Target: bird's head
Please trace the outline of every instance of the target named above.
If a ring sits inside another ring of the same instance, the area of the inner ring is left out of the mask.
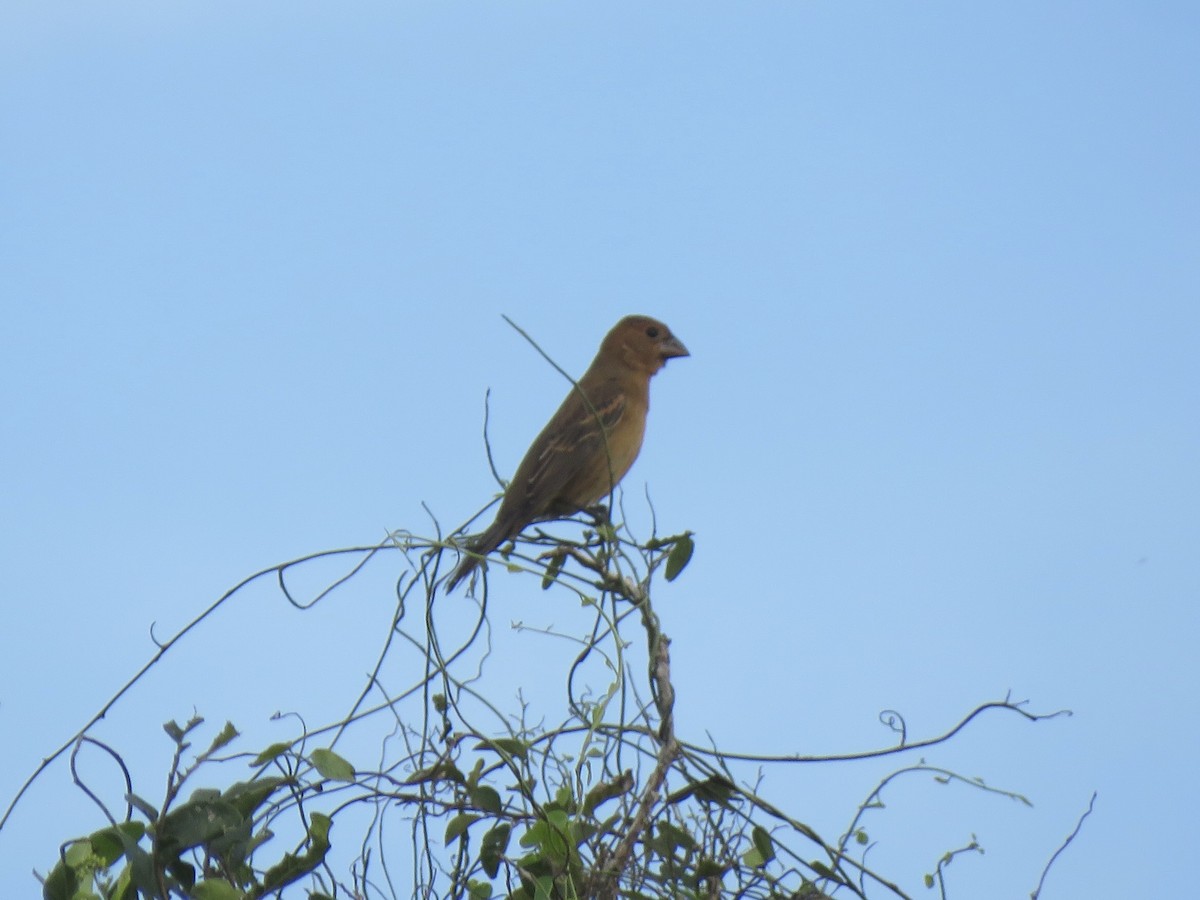
[[[639,315],[633,315],[622,318],[607,335],[600,348],[600,355],[620,359],[633,369],[649,376],[658,372],[670,358],[690,356],[689,352],[680,340],[676,338],[665,324],[651,317]]]

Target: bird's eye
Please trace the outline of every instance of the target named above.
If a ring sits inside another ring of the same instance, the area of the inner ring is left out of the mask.
[[[646,335],[651,338],[655,339],[659,337],[659,329],[654,326],[649,326],[646,330]]]

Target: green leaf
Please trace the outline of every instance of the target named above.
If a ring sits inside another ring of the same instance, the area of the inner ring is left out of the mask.
[[[236,783],[226,790],[222,796],[225,801],[233,805],[245,819],[250,819],[258,809],[275,791],[279,786],[291,783],[291,779],[280,777],[268,777],[245,782]]]
[[[42,893],[43,900],[74,900],[80,887],[78,877],[75,870],[60,860],[54,867],[44,881]]]
[[[598,807],[605,802],[629,792],[635,786],[632,771],[627,769],[624,773],[594,787],[586,794],[583,806],[583,814],[590,817]]]
[[[123,823],[97,831],[89,837],[89,842],[95,854],[103,861],[106,866],[110,866],[125,854],[125,840],[129,840],[135,843],[141,839],[145,832],[145,827],[141,822],[132,821]]]
[[[866,845],[869,841],[868,834],[862,829],[858,829],[855,834],[855,839],[859,845]]]
[[[499,793],[493,788],[487,785],[481,785],[474,788],[469,789],[468,793],[475,806],[484,812],[497,815],[501,813],[503,808]]]
[[[226,745],[239,735],[232,723],[227,721],[221,732],[214,738],[207,753],[212,754]]]
[[[471,900],[490,900],[492,893],[492,887],[490,883],[475,879],[468,880],[468,893]]]
[[[452,818],[447,825],[445,835],[445,845],[449,845],[467,831],[470,825],[482,817],[466,813],[462,813]]]
[[[718,861],[709,857],[704,857],[697,862],[695,873],[698,878],[706,878],[723,876],[726,870],[724,865]]]
[[[769,832],[761,826],[755,826],[752,832],[752,841],[763,863],[770,862],[775,856],[775,852],[772,838]]]
[[[595,825],[586,821],[576,819],[570,823],[571,837],[573,845],[578,848],[593,837],[600,829]]]
[[[251,820],[246,819],[238,826],[227,829],[224,833],[210,841],[204,849],[209,855],[220,858],[227,867],[236,867],[244,865],[252,851],[251,845],[253,840],[252,831],[253,824]]]
[[[311,751],[310,760],[317,770],[324,778],[334,781],[353,782],[355,774],[353,766],[343,758],[331,750],[322,748]]]
[[[535,882],[535,900],[553,900],[554,896],[554,878],[548,875],[544,875],[537,878]]]
[[[483,739],[475,746],[475,750],[492,750],[508,756],[525,760],[527,756],[529,747],[528,743],[518,738],[497,738],[495,739]]]
[[[689,531],[680,536],[669,553],[667,559],[665,574],[667,581],[674,581],[688,564],[694,552],[694,542]]]
[[[152,804],[135,794],[128,792],[125,796],[126,801],[153,822],[158,816],[158,809]]]
[[[119,828],[109,830],[122,844],[128,864],[121,877],[125,881],[125,873],[129,874],[127,884],[147,897],[159,897],[159,881],[153,859],[149,853],[140,847],[130,834]]]
[[[271,761],[290,750],[292,746],[291,742],[278,742],[271,745],[258,754],[258,756],[252,761],[251,766],[257,767]]]
[[[191,890],[189,896],[195,900],[244,900],[245,895],[226,881],[220,880],[208,880],[197,883]]]
[[[427,768],[418,770],[405,780],[405,784],[417,784],[442,780],[450,780],[460,784],[466,783],[466,779],[453,763],[446,760],[442,760]]]
[[[281,862],[270,868],[263,877],[260,896],[276,891],[298,880],[311,872],[321,865],[330,847],[328,836],[332,820],[326,815],[314,812],[310,814],[310,820],[308,837],[309,847],[302,855],[286,854]]]
[[[511,827],[506,821],[496,825],[485,834],[481,842],[479,858],[481,864],[489,878],[496,878],[501,860],[507,848],[511,833]]]
[[[935,883],[934,877],[930,874],[926,874],[924,877],[924,883],[927,888],[931,889],[934,887]]]
[[[526,829],[519,839],[519,844],[524,847],[536,847],[542,844],[547,838],[549,827],[544,820],[538,820]]]
[[[566,560],[566,554],[560,553],[553,557],[544,572],[541,584],[542,589],[546,590],[553,585],[558,575],[563,568]]]
[[[697,784],[696,791],[696,798],[704,802],[729,806],[737,787],[728,779],[718,775],[714,775]]]
[[[111,893],[109,900],[137,900],[137,894],[133,887],[132,874],[132,870],[130,866],[123,867]]]
[[[202,799],[191,800],[172,811],[155,827],[157,842],[169,856],[207,843],[242,824],[244,818],[233,805],[221,800]]]
[[[670,851],[680,847],[688,853],[697,847],[697,843],[694,837],[687,831],[682,829],[667,821],[659,821],[655,827],[658,837],[665,842]]]
[[[700,781],[692,782],[680,789],[667,796],[664,802],[669,805],[677,804],[694,796],[697,800],[707,803],[715,803],[725,806],[729,806],[736,788],[732,782],[720,775],[714,775]]]
[[[191,745],[184,743],[184,738],[192,731],[203,724],[204,720],[201,716],[196,715],[183,726],[179,726],[174,720],[164,723],[163,727],[165,732],[178,744],[182,747],[186,747]]]
[[[557,868],[561,867],[568,859],[572,848],[569,842],[569,817],[564,810],[548,810],[546,819],[539,820],[527,829],[520,839],[520,845],[527,847],[537,847],[542,858]]]
[[[84,839],[71,844],[64,853],[63,858],[68,866],[74,869],[78,868],[93,858],[93,849],[90,841]]]
[[[569,784],[563,784],[556,790],[554,800],[544,805],[543,809],[557,809],[566,811],[569,813],[575,811],[575,803],[573,791]]]

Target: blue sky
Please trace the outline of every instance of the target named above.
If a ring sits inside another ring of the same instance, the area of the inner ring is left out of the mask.
[[[507,476],[566,385],[500,317],[507,313],[576,374],[620,315],[640,311],[665,319],[694,353],[657,376],[646,449],[624,484],[633,522],[647,484],[663,531],[695,530],[698,553],[684,577],[655,594],[672,649],[680,729],[741,751],[839,753],[887,744],[877,711],[900,709],[915,737],[942,732],[976,704],[1012,692],[1038,712],[1070,707],[1075,716],[1034,725],[991,717],[927,759],[1030,796],[1033,809],[919,782],[899,793],[879,825],[875,863],[913,886],[943,851],[977,834],[988,855],[954,863],[952,897],[1023,897],[1096,790],[1097,810],[1052,873],[1043,897],[1104,897],[1131,878],[1142,896],[1182,896],[1195,879],[1172,837],[1189,822],[1196,750],[1200,571],[1200,11],[1181,2],[944,3],[127,3],[105,6],[15,0],[0,10],[0,274],[4,603],[0,604],[0,797],[5,798],[154,651],[148,628],[167,635],[250,572],[320,549],[375,542],[391,529],[430,530],[425,504],[449,528],[473,514],[494,492],[481,440],[484,391],[490,387],[492,449]],[[115,711],[102,729],[158,785],[170,751],[158,723],[199,712],[258,734],[274,709],[302,709],[315,720],[343,706],[369,668],[391,609],[386,564],[377,585],[301,616],[264,588],[203,629]],[[0,837],[0,894],[30,897],[61,840],[98,824],[61,765],[40,781]],[[834,834],[886,767],[768,771],[768,788]],[[582,632],[589,620],[576,606],[512,577],[497,579],[493,625],[528,659],[539,639],[507,630],[512,619]]]

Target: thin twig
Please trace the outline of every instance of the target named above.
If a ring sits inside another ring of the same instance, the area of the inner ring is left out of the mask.
[[[1084,821],[1093,811],[1098,794],[1093,792],[1086,811],[1081,815],[1072,831],[1050,858],[1042,872],[1036,889],[1031,894],[1031,900],[1038,900],[1048,873],[1058,858],[1074,840],[1080,832]]]

